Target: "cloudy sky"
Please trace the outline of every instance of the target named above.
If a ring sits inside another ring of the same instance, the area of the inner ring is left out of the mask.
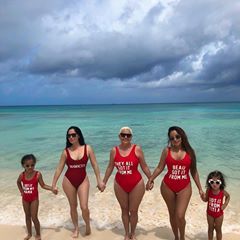
[[[240,101],[240,0],[203,0],[199,1],[185,0],[83,0],[79,1],[67,0],[23,0],[0,0],[0,105],[53,104],[131,103],[213,101]]]

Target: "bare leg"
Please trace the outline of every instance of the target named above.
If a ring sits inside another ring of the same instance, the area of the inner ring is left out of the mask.
[[[70,207],[70,213],[71,217],[74,227],[73,233],[72,236],[73,238],[77,238],[79,234],[78,218],[77,207],[77,191],[74,186],[70,183],[68,179],[64,176],[62,186],[65,193],[68,199]]]
[[[192,191],[191,184],[188,184],[188,186],[178,193],[177,192],[176,205],[175,212],[177,221],[177,225],[180,233],[180,240],[185,240],[185,228],[186,224],[185,215],[190,199],[192,194]]]
[[[36,201],[31,202],[31,217],[34,224],[35,229],[36,233],[36,240],[40,240],[41,238],[40,227],[40,223],[38,217],[38,216],[39,200],[34,200]]]
[[[208,240],[213,240],[214,226],[214,218],[211,216],[207,215],[208,229]]]
[[[224,219],[223,215],[215,219],[215,223],[216,237],[217,240],[222,240],[222,229],[223,217]]]
[[[125,232],[125,240],[129,240],[129,204],[128,193],[127,193],[120,187],[116,181],[114,183],[114,189],[116,197],[120,205],[122,213],[122,221],[124,226]]]
[[[87,176],[86,176],[84,180],[80,186],[79,187],[77,193],[79,198],[81,210],[82,210],[82,215],[83,219],[85,222],[86,226],[86,230],[85,235],[89,235],[91,234],[90,219],[90,215],[88,205],[89,190],[90,186],[89,180]]]
[[[131,239],[136,239],[135,234],[135,232],[138,220],[138,209],[143,197],[145,192],[145,188],[143,180],[142,180],[138,182],[138,183],[134,188],[129,194],[129,205],[130,217],[131,235],[130,233]]]
[[[25,240],[29,240],[31,238],[32,234],[32,228],[31,213],[30,203],[23,200],[22,201],[23,207],[25,214],[25,219],[27,230],[27,236],[23,239]]]
[[[168,188],[164,182],[162,182],[161,187],[161,193],[166,204],[168,209],[170,222],[171,226],[175,239],[175,240],[179,240],[178,229],[177,225],[177,221],[175,213],[176,203],[176,195],[172,190]]]

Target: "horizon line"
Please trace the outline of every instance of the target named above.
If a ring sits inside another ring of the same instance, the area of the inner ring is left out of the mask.
[[[130,103],[82,103],[62,104],[31,104],[13,105],[0,105],[0,107],[35,107],[54,106],[91,106],[110,105],[141,105],[160,104],[203,104],[222,103],[240,103],[240,99],[239,101],[201,101],[183,102],[150,102],[146,103],[142,102]]]

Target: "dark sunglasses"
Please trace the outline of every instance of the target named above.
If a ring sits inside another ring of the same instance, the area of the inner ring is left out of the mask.
[[[123,138],[131,138],[132,136],[132,134],[124,133],[120,133],[120,136]]]
[[[179,135],[174,136],[176,137],[171,137],[169,138],[171,142],[172,141],[181,139],[181,136]]]
[[[216,183],[214,184],[221,185],[222,184],[221,180],[216,180],[210,179],[209,178],[208,183],[212,185],[212,184]]]
[[[71,138],[70,137],[74,138],[78,135],[75,133],[71,133],[73,134],[67,134],[67,138]]]
[[[26,168],[33,167],[36,165],[34,164],[30,164],[32,165],[25,165]]]

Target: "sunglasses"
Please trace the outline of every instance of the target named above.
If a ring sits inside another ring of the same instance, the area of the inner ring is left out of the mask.
[[[72,138],[70,137],[74,138],[78,135],[75,133],[71,133],[73,134],[67,134],[67,138]]]
[[[25,165],[26,168],[33,167],[36,165],[34,164],[30,164],[32,165]]]
[[[170,141],[178,140],[182,138],[181,137],[180,135],[177,135],[173,137],[168,138],[170,139]]]
[[[222,181],[220,180],[216,180],[210,179],[209,178],[208,183],[212,185],[212,184],[216,183],[214,184],[221,185],[222,183]]]
[[[131,138],[132,136],[132,134],[124,133],[120,133],[120,136],[123,138]]]

